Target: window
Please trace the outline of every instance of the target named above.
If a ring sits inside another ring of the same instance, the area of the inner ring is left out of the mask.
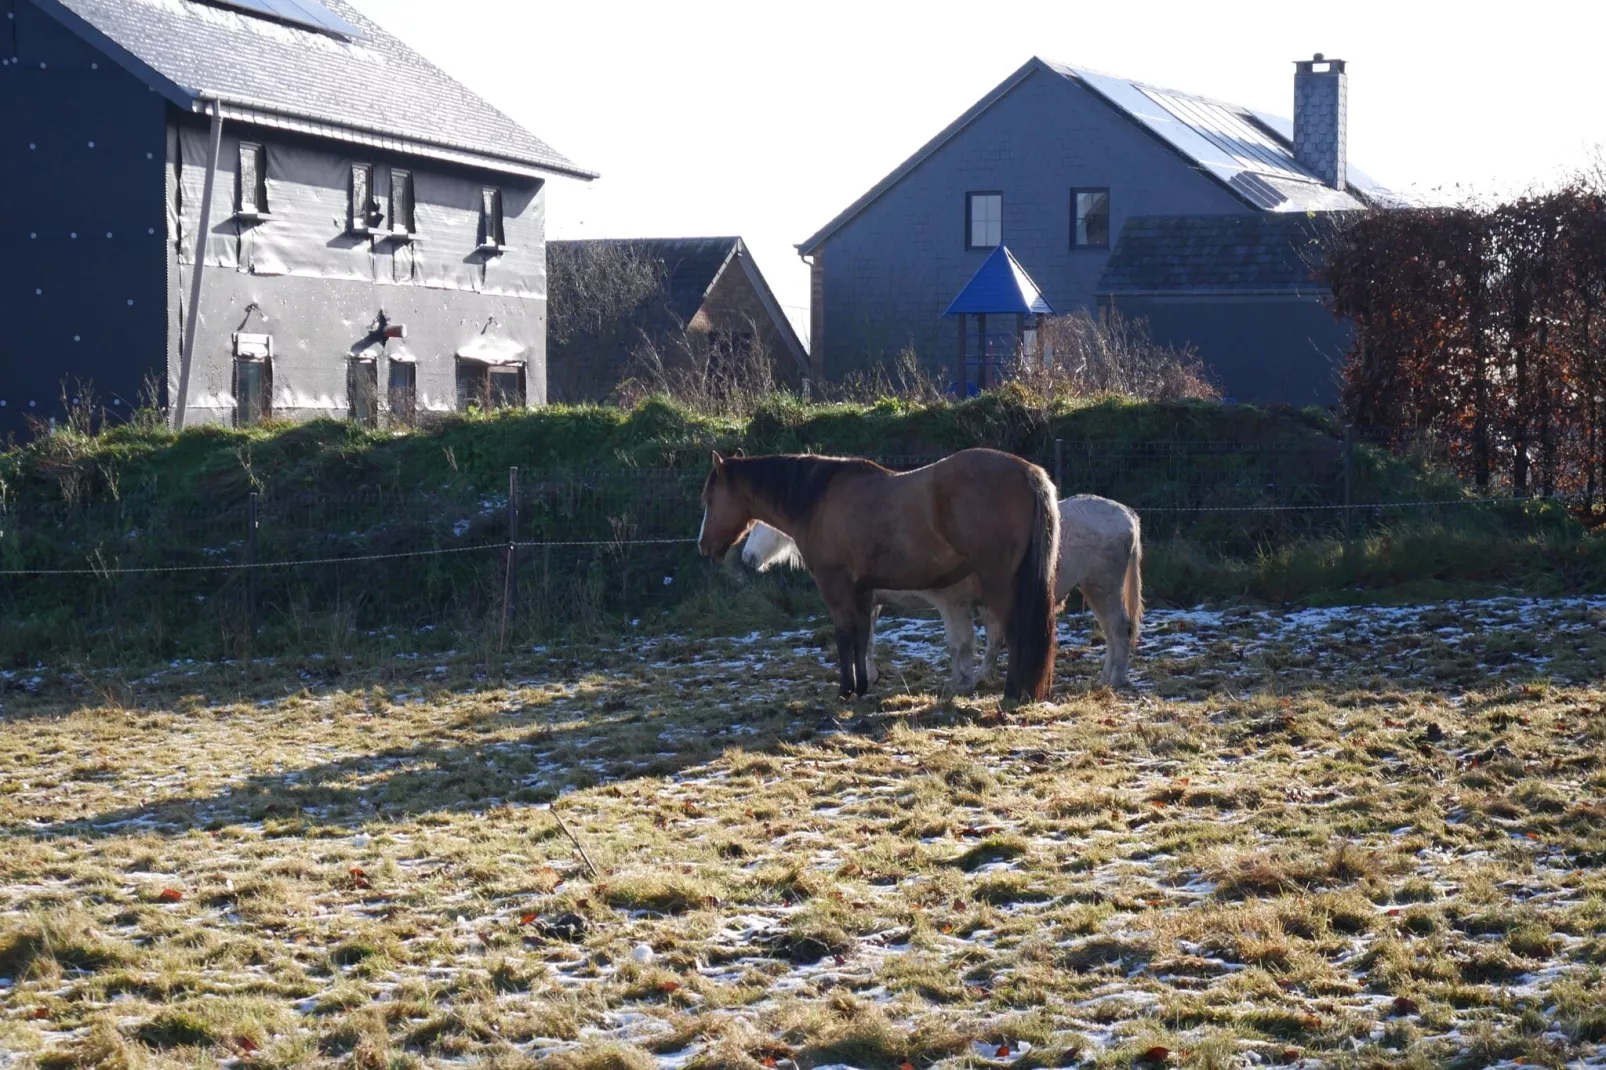
[[[236,422],[238,426],[248,426],[262,422],[271,415],[272,374],[270,361],[266,358],[250,357],[238,357],[235,361],[235,378],[234,393],[236,400]]]
[[[388,363],[388,387],[390,420],[393,424],[410,425],[416,423],[416,364],[392,359]]]
[[[351,233],[363,234],[383,222],[384,216],[373,196],[373,166],[366,164],[353,164],[351,171],[349,218],[349,229]]]
[[[484,188],[482,192],[480,235],[480,249],[499,249],[505,246],[502,193],[498,188]]]
[[[966,194],[966,249],[990,249],[1002,244],[1001,220],[1002,210],[1002,194],[998,192],[972,192]]]
[[[236,210],[237,215],[252,217],[267,215],[269,210],[267,197],[265,147],[260,144],[241,142],[239,152],[239,165],[237,173]]]
[[[1110,246],[1110,228],[1109,190],[1105,188],[1072,189],[1072,224],[1071,247],[1101,248]]]
[[[415,222],[413,178],[410,172],[398,169],[391,169],[390,211],[390,229],[394,234],[410,235],[416,232]]]
[[[457,368],[457,388],[459,409],[465,410],[472,407],[484,410],[525,407],[525,370],[523,364],[490,364],[459,358]]]
[[[373,359],[353,359],[348,362],[348,400],[351,420],[363,426],[370,427],[377,426],[379,411],[377,361]]]

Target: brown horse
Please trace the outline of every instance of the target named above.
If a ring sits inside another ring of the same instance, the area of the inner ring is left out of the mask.
[[[843,697],[867,692],[870,682],[867,664],[875,590],[936,590],[976,576],[980,603],[1004,624],[1010,655],[1004,697],[1044,699],[1051,688],[1055,646],[1054,595],[1060,520],[1053,486],[1044,470],[1012,455],[988,449],[968,449],[918,470],[899,474],[867,460],[801,455],[726,458],[716,452],[702,492],[704,513],[698,548],[704,555],[718,560],[760,520],[793,538],[830,610],[835,628]]]

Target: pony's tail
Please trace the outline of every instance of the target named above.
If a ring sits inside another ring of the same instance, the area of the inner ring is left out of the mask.
[[[1138,521],[1134,516],[1131,545],[1124,579],[1123,594],[1124,608],[1130,624],[1129,638],[1131,646],[1135,648],[1140,638],[1143,610],[1141,565],[1142,559],[1141,530]]]
[[[1054,604],[1060,519],[1054,487],[1043,470],[1034,466],[1027,471],[1035,501],[1029,544],[1017,570],[1014,599],[1006,637],[1011,651],[1004,696],[1013,700],[1026,695],[1039,701],[1047,698],[1052,688],[1056,643]]]

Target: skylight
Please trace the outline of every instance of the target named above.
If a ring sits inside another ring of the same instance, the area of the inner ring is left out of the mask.
[[[228,8],[266,19],[302,27],[344,39],[357,39],[363,36],[359,29],[315,0],[203,0],[211,5]]]

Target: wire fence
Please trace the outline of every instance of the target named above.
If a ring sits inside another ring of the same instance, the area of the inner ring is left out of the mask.
[[[218,502],[182,505],[156,498],[0,505],[0,657],[24,662],[36,648],[110,638],[167,650],[198,645],[223,652],[246,650],[268,630],[278,645],[339,644],[343,633],[391,636],[422,628],[461,626],[506,635],[666,610],[698,589],[708,570],[695,551],[703,467],[577,471],[511,471],[506,484],[335,495],[269,486]],[[1510,511],[1512,499],[1471,496],[1424,465],[1342,438],[1315,444],[1167,442],[1123,446],[1059,440],[1033,459],[1053,473],[1062,495],[1095,492],[1136,508],[1148,539],[1184,539],[1211,553],[1242,556],[1307,538],[1359,537],[1401,515],[1438,518],[1475,511]],[[935,456],[878,457],[895,470],[919,467]]]

